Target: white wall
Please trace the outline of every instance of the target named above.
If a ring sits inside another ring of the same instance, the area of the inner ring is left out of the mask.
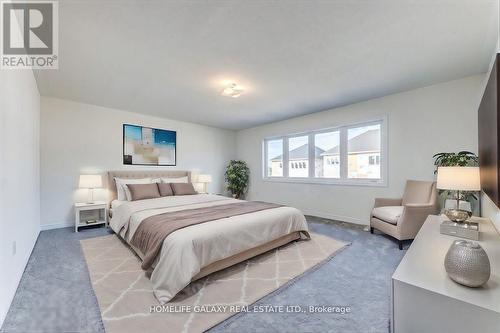
[[[237,146],[238,158],[248,161],[251,171],[251,182],[248,198],[281,203],[294,206],[308,214],[368,225],[369,216],[375,197],[401,197],[406,179],[429,180],[434,179],[433,154],[444,151],[470,150],[477,153],[477,105],[482,93],[481,88],[486,75],[477,75],[466,78],[422,88],[288,120],[244,130],[237,133]],[[382,116],[388,116],[388,187],[378,187],[302,184],[267,182],[262,179],[262,140],[267,137],[336,126],[373,119]]]
[[[40,211],[39,141],[40,109],[40,98],[32,70],[0,70],[0,327],[5,317],[39,233]],[[14,241],[16,250],[14,255]]]
[[[73,224],[74,217],[72,206],[74,202],[87,200],[87,190],[76,190],[80,173],[103,173],[109,170],[132,169],[167,169],[188,170],[212,175],[212,182],[209,186],[209,192],[223,192],[224,169],[230,159],[235,157],[235,132],[185,122],[166,119],[59,99],[42,97],[41,102],[41,221],[42,229],[46,229]],[[124,166],[122,162],[122,127],[124,123],[134,124],[177,131],[177,167],[168,167]],[[105,200],[107,195],[106,190],[96,190],[95,200]]]

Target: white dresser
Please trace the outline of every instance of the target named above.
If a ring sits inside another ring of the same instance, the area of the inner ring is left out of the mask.
[[[480,222],[480,240],[478,241],[488,254],[491,266],[491,276],[487,284],[479,288],[470,288],[457,284],[448,277],[444,267],[444,260],[446,253],[453,241],[460,238],[440,234],[439,227],[442,217],[433,215],[428,217],[411,246],[397,268],[392,277],[392,317],[391,328],[394,333],[423,333],[463,332],[500,333],[500,236],[490,221],[486,219],[474,218],[473,222]]]

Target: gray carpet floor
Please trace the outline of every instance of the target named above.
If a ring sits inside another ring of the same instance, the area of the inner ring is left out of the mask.
[[[352,244],[317,269],[312,270],[292,284],[261,299],[257,304],[264,305],[333,305],[350,307],[350,312],[343,314],[321,313],[240,313],[212,328],[209,332],[363,332],[388,332],[390,308],[390,278],[405,252],[398,250],[397,243],[384,235],[367,233],[358,226],[307,216],[311,230]],[[74,234],[72,227],[41,232],[25,271],[12,304],[0,332],[104,332],[97,301],[91,286],[85,261],[78,240],[109,234],[105,228],[89,229]]]

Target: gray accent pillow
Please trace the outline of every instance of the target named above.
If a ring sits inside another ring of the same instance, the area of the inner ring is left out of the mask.
[[[171,186],[173,191],[174,195],[192,195],[197,194],[192,184],[193,183],[170,183]]]
[[[173,196],[174,194],[171,187],[170,183],[157,183],[158,186],[160,194],[162,197],[169,196]]]
[[[126,185],[128,188],[130,192],[131,196],[131,201],[158,198],[160,197],[160,192],[159,194],[158,186],[155,182],[151,184],[128,184]]]

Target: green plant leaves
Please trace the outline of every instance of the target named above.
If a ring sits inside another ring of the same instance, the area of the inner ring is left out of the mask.
[[[225,174],[225,178],[227,190],[231,192],[236,198],[240,198],[244,194],[245,194],[248,188],[249,178],[250,174],[250,170],[245,162],[240,160],[231,160],[229,164],[226,168]]]
[[[469,151],[461,151],[457,153],[445,153],[447,152],[438,153],[433,156],[434,160],[434,164],[436,168],[434,172],[436,175],[437,171],[437,168],[443,166],[443,167],[452,166],[479,166],[479,160],[477,155]],[[477,200],[477,197],[472,192],[464,191],[460,191],[461,198],[468,201],[473,198]],[[444,190],[440,190],[440,193],[446,193],[446,197],[448,197],[451,191]]]
[[[477,156],[473,153],[469,151],[461,151],[457,153],[446,153],[444,152],[435,154],[433,157],[435,159],[434,162],[436,169],[434,173],[437,173],[437,167],[444,166],[478,166],[479,160]]]

